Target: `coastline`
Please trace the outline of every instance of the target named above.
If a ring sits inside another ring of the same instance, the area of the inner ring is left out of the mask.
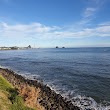
[[[3,68],[0,67],[0,74],[14,86],[14,87],[18,89],[20,94],[23,96],[25,101],[29,107],[35,107],[35,106],[39,108],[39,110],[80,110],[80,108],[74,105],[73,105],[71,101],[68,101],[61,96],[61,95],[56,93],[55,91],[50,89],[50,87],[47,87],[49,86],[43,84],[43,83],[36,80],[32,80],[24,78],[23,76],[19,75],[13,71],[9,69]]]

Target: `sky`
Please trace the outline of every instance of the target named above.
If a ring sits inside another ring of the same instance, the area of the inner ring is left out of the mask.
[[[110,0],[0,0],[0,46],[26,46],[30,45],[34,47],[57,47],[55,46],[64,47],[109,47],[110,45]]]

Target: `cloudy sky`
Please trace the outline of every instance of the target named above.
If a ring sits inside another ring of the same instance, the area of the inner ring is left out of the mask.
[[[73,47],[103,47],[110,46],[110,0],[0,0],[0,46],[26,46],[30,44],[31,45],[37,47],[54,47],[58,45],[58,46]]]

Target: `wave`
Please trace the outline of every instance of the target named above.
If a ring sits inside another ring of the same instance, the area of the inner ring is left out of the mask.
[[[43,64],[51,64],[48,62],[41,61],[41,62],[36,61],[32,61],[29,63],[34,65]]]
[[[78,95],[81,93],[75,93],[79,90],[74,89],[76,90],[66,90],[65,88],[61,88],[57,85],[51,84],[54,82],[45,82],[49,84],[47,85],[52,89],[50,90],[54,90],[57,94],[61,94],[61,96],[65,98],[67,101],[71,101],[73,104],[73,105],[77,106],[82,110],[110,110],[110,102],[107,102],[105,101],[101,103],[97,103],[92,97],[88,97],[83,95]]]
[[[76,96],[72,98],[72,103],[77,106],[81,108],[81,110],[109,110],[110,108],[110,106],[103,106],[103,104],[98,104],[93,98],[79,95]]]
[[[79,95],[77,94],[76,96],[76,92],[77,90],[68,91],[70,90],[66,91],[63,89],[62,91],[61,88],[59,90],[58,87],[54,87],[48,86],[57,93],[62,95],[65,99],[72,102],[73,104],[74,105],[78,107],[82,110],[110,110],[110,105],[106,105],[110,102],[105,102],[105,104],[101,104],[104,102],[100,103],[98,103],[91,97],[90,97]],[[74,93],[74,97],[73,95]]]

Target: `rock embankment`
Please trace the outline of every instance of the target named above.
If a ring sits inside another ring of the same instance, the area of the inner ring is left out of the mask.
[[[15,87],[16,87],[21,95],[22,97],[23,95],[24,100],[26,105],[33,108],[37,108],[39,110],[81,110],[76,106],[75,106],[70,102],[72,101],[66,101],[60,94],[56,94],[55,91],[52,90],[47,86],[41,83],[36,80],[31,80],[27,79],[20,75],[19,75],[12,71],[8,69],[6,69],[0,68],[0,72],[4,77],[5,78]]]

